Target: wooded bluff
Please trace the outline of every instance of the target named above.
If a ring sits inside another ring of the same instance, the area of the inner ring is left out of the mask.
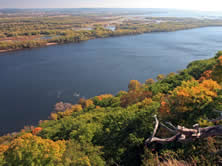
[[[128,91],[120,91],[117,95],[105,94],[88,99],[80,99],[77,105],[61,102],[56,104],[55,111],[51,113],[49,120],[40,121],[38,126],[25,127],[19,132],[0,137],[0,165],[48,165],[99,166],[108,165],[112,166],[125,165],[142,165],[146,166],[153,165],[222,165],[221,157],[222,139],[219,137],[210,137],[202,139],[197,139],[191,142],[183,143],[175,141],[165,144],[159,144],[157,141],[150,144],[145,144],[145,140],[152,135],[155,124],[154,114],[162,122],[170,122],[174,125],[179,125],[190,127],[194,124],[198,124],[201,127],[221,125],[221,120],[211,121],[208,119],[214,119],[218,117],[222,108],[222,51],[220,51],[211,59],[195,61],[189,64],[186,69],[182,70],[177,73],[170,73],[167,75],[158,75],[156,80],[149,79],[143,84],[136,80],[131,80],[128,86]],[[156,135],[161,138],[169,137],[173,135],[164,127],[160,127]]]

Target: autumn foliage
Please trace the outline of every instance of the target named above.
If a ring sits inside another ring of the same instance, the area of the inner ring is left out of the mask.
[[[140,82],[136,80],[131,80],[128,86],[129,91],[136,90],[140,88],[142,86]]]
[[[121,105],[122,107],[126,107],[126,106],[134,104],[138,102],[140,102],[147,98],[150,98],[152,96],[152,92],[148,91],[140,90],[133,90],[129,91],[126,95],[121,96]]]
[[[205,80],[201,83],[195,80],[184,82],[183,81],[182,85],[176,88],[175,89],[172,93],[170,97],[171,102],[176,111],[181,112],[191,111],[195,110],[198,111],[198,109],[202,109],[206,106],[210,104],[217,95],[217,90],[221,89],[221,87],[217,82],[210,79],[211,80]]]
[[[221,140],[213,138],[210,140],[201,140],[189,143],[184,146],[178,143],[174,143],[166,145],[161,145],[153,143],[144,149],[144,140],[150,136],[153,132],[154,124],[154,115],[157,115],[161,122],[172,122],[173,125],[179,125],[188,126],[197,123],[201,126],[221,125],[221,121],[211,122],[207,119],[217,117],[220,113],[214,113],[213,109],[222,110],[222,51],[217,56],[208,60],[195,61],[188,65],[187,69],[183,70],[176,74],[172,72],[166,76],[160,74],[156,83],[153,79],[149,79],[143,84],[136,80],[131,80],[128,87],[128,91],[120,91],[116,95],[108,94],[99,95],[88,99],[81,98],[77,104],[73,104],[61,102],[56,104],[54,112],[51,113],[50,120],[41,121],[37,127],[31,126],[27,126],[20,132],[0,137],[0,165],[34,165],[50,166],[59,165],[87,166],[124,165],[131,166],[144,165],[154,165],[158,161],[156,165],[167,164],[183,163],[178,161],[183,161],[192,165],[221,165],[221,156],[215,153],[217,149],[222,149]],[[156,135],[161,138],[166,137],[171,137],[172,133],[167,130],[163,126],[168,123],[162,123]],[[195,159],[194,163],[191,159]]]
[[[212,72],[214,71],[210,70],[206,70],[201,76],[199,80],[201,82],[207,79],[211,79],[212,77]]]
[[[78,112],[83,110],[82,105],[78,104],[74,105],[71,105],[63,111],[56,112],[52,112],[50,115],[50,119],[55,120],[59,119],[63,117],[72,115],[74,112]]]
[[[146,85],[150,85],[156,82],[152,79],[147,79],[145,82]]]
[[[100,101],[104,100],[102,99],[112,98],[114,96],[111,94],[102,94],[104,95],[96,96],[96,98]]]
[[[93,98],[92,99],[95,106],[96,104],[96,108],[98,106],[102,107],[106,107],[112,105],[112,104],[114,100],[114,96],[111,94],[102,94],[104,95],[97,96]]]
[[[2,144],[1,146],[0,144],[0,165],[4,165],[5,163],[4,158],[4,154],[8,149],[8,145],[6,145]]]
[[[170,105],[168,99],[163,97],[164,98],[161,98],[160,106],[159,111],[161,117],[165,117],[170,116],[171,111],[170,113],[171,110]]]
[[[38,128],[34,128],[32,131],[32,134],[35,135],[36,135],[43,130],[42,129],[41,127],[36,127]]]
[[[160,73],[157,77],[157,80],[160,81],[164,79],[165,77],[165,75],[161,74]]]
[[[43,139],[41,138],[28,133],[13,140],[9,145],[5,152],[5,158],[6,162],[10,165],[13,165],[13,163],[17,163],[17,165],[53,165],[57,163],[61,162],[64,151],[65,153],[66,144],[65,146],[65,141],[57,141],[55,142],[51,140],[47,139]]]
[[[137,103],[137,106],[139,106],[139,108],[145,108],[145,107],[150,105],[153,101],[152,102],[152,98],[148,97],[145,98],[145,99],[140,102]]]
[[[87,99],[87,100],[83,98],[81,98],[78,103],[81,105],[82,105],[83,108],[87,108],[91,106],[94,106],[94,104],[92,100],[91,99]]]

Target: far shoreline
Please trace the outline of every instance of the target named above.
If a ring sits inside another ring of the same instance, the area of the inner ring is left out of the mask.
[[[0,51],[0,55],[1,57],[1,53],[13,52],[16,51],[26,50],[34,48],[41,48],[55,45],[58,45],[60,43],[47,43],[46,45],[39,47],[25,48],[15,49],[1,50]]]
[[[114,36],[102,37],[97,37],[91,38],[87,40],[82,40],[78,42],[73,42],[61,43],[51,42],[51,43],[49,42],[44,45],[39,47],[23,48],[16,49],[0,50],[0,51],[0,56],[2,56],[5,54],[1,54],[2,53],[12,52],[17,51],[26,50],[36,48],[41,48],[51,46],[57,45],[68,44],[73,43],[77,43],[85,41],[87,41],[95,39],[109,38],[118,37],[126,36],[139,35],[149,33],[159,33],[170,32],[174,32],[188,30],[201,28],[216,27],[222,27],[222,25],[215,26],[209,25],[208,26],[204,26],[196,27],[186,28],[180,29],[169,31],[160,31],[154,32],[156,31],[147,32],[139,33],[141,32],[130,34],[123,34]]]

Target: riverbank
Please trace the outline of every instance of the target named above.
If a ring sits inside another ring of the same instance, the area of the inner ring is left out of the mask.
[[[58,37],[54,39],[51,40],[51,42],[48,42],[39,46],[36,46],[28,48],[9,49],[6,49],[0,50],[0,53],[4,53],[9,52],[23,50],[25,49],[38,48],[50,46],[61,44],[74,43],[78,43],[84,41],[86,41],[98,38],[105,38],[122,36],[135,35],[147,33],[164,32],[171,32],[183,30],[195,29],[198,28],[211,27],[216,26],[214,27],[222,26],[222,24],[220,25],[208,25],[204,26],[202,25],[198,26],[194,26],[188,27],[190,26],[182,27],[177,27],[177,29],[166,29],[162,30],[156,29],[139,31],[131,30],[123,31],[119,30],[115,31],[108,31],[109,33],[108,32],[107,34],[107,29],[104,34],[100,36],[88,36],[85,38],[80,38],[73,40],[67,40],[67,38],[63,37]],[[85,31],[88,32],[89,34],[89,31]],[[91,29],[90,31],[92,31]]]
[[[0,53],[2,53],[10,52],[23,50],[35,48],[47,47],[48,46],[58,45],[58,43],[48,43],[44,46],[38,47],[27,48],[15,49],[1,50],[0,49]],[[0,54],[0,55],[1,55],[2,54]]]

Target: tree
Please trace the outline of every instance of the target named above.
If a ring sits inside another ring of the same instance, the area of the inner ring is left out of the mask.
[[[208,70],[204,71],[204,72],[201,76],[199,80],[201,82],[207,79],[211,79],[212,77],[212,72],[214,71],[211,70]]]
[[[53,113],[51,113],[51,118],[56,120],[57,119],[63,118],[63,117],[72,115],[74,112],[79,112],[83,110],[83,109],[82,105],[78,104],[74,105],[73,105],[65,110],[66,111],[60,112],[59,111],[56,115]]]
[[[128,86],[129,91],[135,90],[140,88],[142,86],[140,82],[137,80],[131,80]]]
[[[172,107],[176,112],[184,112],[196,110],[201,110],[211,103],[212,103],[214,98],[217,97],[217,90],[221,89],[221,86],[216,82],[210,79],[211,80],[205,80],[201,83],[197,82],[199,81],[194,80],[183,82],[182,85],[174,89],[171,94],[170,99]]]
[[[184,143],[192,141],[194,141],[197,139],[201,139],[209,137],[220,136],[222,135],[222,125],[213,126],[202,128],[199,127],[199,124],[197,124],[193,125],[193,128],[187,128],[183,126],[179,126],[179,125],[176,127],[169,122],[168,122],[165,124],[159,122],[156,115],[154,116],[156,123],[153,132],[152,136],[147,139],[146,139],[145,143],[148,144],[153,143],[151,142],[156,142],[161,144],[165,144],[176,141],[179,142]],[[169,131],[175,135],[169,138],[159,138],[154,136],[156,135],[159,125],[163,126],[165,128]],[[211,121],[215,121],[222,120],[222,117],[219,118],[215,120],[211,120]],[[169,127],[166,125],[167,123],[169,126]]]
[[[42,131],[42,128],[41,127],[37,127],[33,129],[32,132],[33,135],[36,135]]]
[[[58,102],[60,103],[56,103],[55,107],[54,105],[54,110],[57,112],[62,112],[72,107],[73,106],[69,103]]]
[[[4,165],[6,163],[4,157],[4,153],[7,151],[8,147],[8,146],[3,144],[1,145],[0,146],[0,165]]]
[[[121,96],[120,101],[121,101],[120,105],[123,107],[127,107],[128,106],[136,103],[139,102],[143,101],[146,98],[150,98],[152,96],[152,92],[148,91],[140,90],[133,90],[129,91],[126,95]]]
[[[103,153],[101,151],[101,147],[96,146],[92,146],[94,145],[88,143],[80,144],[80,143],[76,141],[71,140],[67,142],[67,148],[63,156],[63,164],[66,166],[71,166],[69,165],[76,166],[98,166],[104,166],[105,164],[105,163],[102,157],[101,157]]]
[[[212,78],[218,82],[218,83],[222,83],[222,55],[217,58],[217,63],[214,68],[212,74]]]
[[[218,57],[222,56],[222,51],[218,51],[215,58],[220,58]]]
[[[9,165],[48,165],[50,166],[57,165],[61,162],[63,154],[64,153],[66,148],[65,141],[58,141],[54,142],[54,141],[47,139],[43,139],[37,136],[32,135],[31,133],[28,133],[15,139],[11,142],[4,154],[4,158],[8,166]]]
[[[145,82],[146,85],[150,85],[156,82],[152,79],[147,79]]]
[[[160,81],[164,79],[165,77],[165,75],[161,74],[160,73],[157,77],[157,80]]]
[[[112,105],[114,100],[114,96],[111,94],[102,94],[104,95],[97,96],[93,98],[93,101],[96,106],[107,107]]]

